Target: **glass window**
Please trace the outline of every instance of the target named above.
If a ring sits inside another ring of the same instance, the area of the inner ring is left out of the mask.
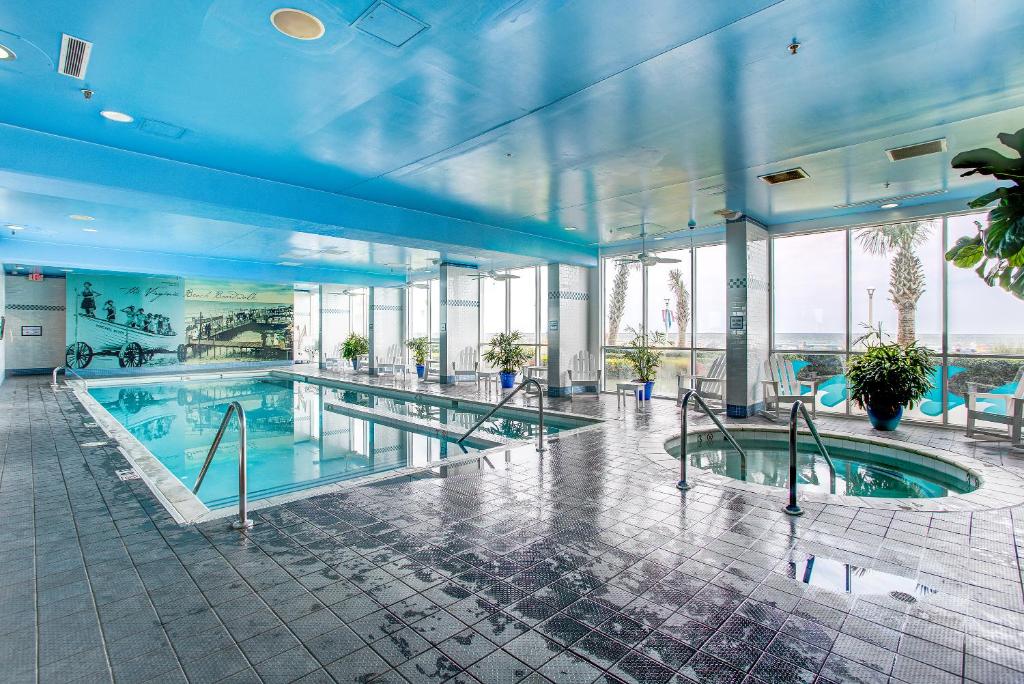
[[[948,269],[948,338],[949,352],[959,354],[1024,354],[1024,302],[997,286],[989,287],[977,275],[973,269],[962,269],[949,264]],[[974,214],[948,218],[948,249],[961,237],[976,235],[977,230],[975,221],[985,222],[987,214]]]
[[[439,357],[440,337],[440,279],[434,279],[430,281],[430,337],[431,341],[430,354],[432,359]]]
[[[773,241],[773,280],[774,348],[798,350],[843,350],[846,346],[846,230],[778,238]]]
[[[355,332],[361,335],[367,335],[367,291],[364,289],[352,290],[349,295],[350,311],[350,332]]]
[[[509,329],[521,332],[523,341],[530,344],[537,342],[537,268],[532,267],[509,271],[519,278],[508,281],[510,292]]]
[[[548,330],[548,305],[549,301],[548,282],[548,265],[543,265],[539,267],[540,275],[540,287],[539,291],[540,311],[540,320],[539,324],[540,328],[540,343],[547,346],[548,340],[547,334]],[[546,351],[542,351],[543,356],[542,365],[546,364]]]
[[[725,243],[697,248],[695,258],[696,263],[694,278],[693,318],[695,346],[701,348],[724,349],[726,337],[726,311],[727,307],[726,274],[726,250]]]
[[[323,356],[325,361],[341,359],[341,347],[350,330],[351,320],[351,299],[342,286],[324,285],[322,289],[321,311],[322,321],[322,340]]]
[[[851,245],[851,344],[853,349],[863,349],[865,345],[856,343],[870,328],[881,325],[885,339],[908,343],[915,340],[936,351],[942,350],[942,221],[915,221],[896,224],[877,225],[853,229]]]
[[[483,276],[479,281],[481,286],[480,301],[480,343],[488,343],[494,335],[506,331],[506,282]]]
[[[621,262],[616,258],[605,259],[605,343],[612,346],[626,344],[631,340],[630,327],[640,332],[643,322],[643,298],[642,269],[638,263]]]
[[[649,332],[661,332],[665,334],[667,347],[686,348],[690,347],[691,293],[692,289],[690,251],[684,249],[656,253],[659,258],[676,259],[677,263],[660,263],[647,268],[648,288],[647,323]]]
[[[420,282],[407,289],[409,313],[408,334],[409,339],[424,336],[429,336],[430,332],[430,286],[428,282]]]

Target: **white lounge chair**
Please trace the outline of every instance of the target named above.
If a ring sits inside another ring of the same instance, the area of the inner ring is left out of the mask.
[[[596,399],[600,397],[602,376],[602,372],[593,354],[585,350],[581,350],[572,360],[572,368],[567,372],[570,384],[570,401],[572,401],[576,387],[580,387],[582,392],[592,391]]]
[[[765,413],[777,420],[783,407],[791,405],[795,401],[799,401],[805,404],[810,408],[812,417],[816,417],[816,398],[819,379],[799,380],[793,366],[792,360],[784,358],[778,355],[771,355],[764,363],[763,370],[765,379],[761,381],[764,396],[765,408]],[[804,388],[810,389],[808,393],[803,392]]]
[[[725,354],[721,354],[714,359],[705,375],[677,374],[677,404],[681,404],[684,393],[691,389],[696,390],[700,397],[706,401],[715,401],[724,406],[725,380],[726,365]]]
[[[501,389],[500,380],[500,370],[491,367],[484,363],[477,363],[476,378],[478,388],[483,381],[485,390],[489,395],[492,385],[497,394],[500,394]]]
[[[478,368],[477,357],[477,351],[472,347],[467,346],[458,353],[455,361],[452,362],[452,373],[455,383],[462,382],[476,382],[477,378],[476,373]]]
[[[388,347],[384,355],[376,357],[376,371],[378,375],[393,375],[401,372],[405,365],[403,353],[400,345],[394,344]]]
[[[976,422],[980,421],[1001,424],[1007,426],[1007,435],[1012,445],[1019,447],[1024,447],[1022,440],[1022,424],[1024,424],[1024,366],[1020,367],[1013,382],[1016,386],[1014,391],[1008,394],[979,391],[979,387],[990,389],[993,387],[976,383],[969,383],[966,395],[966,405],[968,413],[966,433],[969,438],[979,434],[989,436],[998,436],[984,430],[979,431],[976,427]],[[993,406],[983,407],[978,404],[979,398],[996,406],[1003,403],[1003,411],[984,410]]]

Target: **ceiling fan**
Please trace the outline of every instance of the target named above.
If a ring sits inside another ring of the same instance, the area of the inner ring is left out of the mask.
[[[680,259],[676,258],[660,257],[655,254],[646,252],[646,224],[641,224],[641,230],[642,246],[641,251],[638,255],[625,257],[615,260],[619,264],[631,264],[638,263],[646,267],[653,266],[659,264],[666,264],[681,263]]]
[[[477,279],[490,278],[499,282],[517,279],[521,276],[508,273],[502,273],[492,270],[493,271],[482,272],[471,277]]]

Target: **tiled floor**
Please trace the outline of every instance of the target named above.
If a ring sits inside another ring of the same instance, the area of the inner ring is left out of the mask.
[[[785,517],[775,499],[702,484],[681,495],[663,469],[643,453],[644,434],[670,431],[678,415],[670,401],[617,414],[613,399],[575,401],[574,409],[611,417],[602,428],[554,441],[541,459],[528,448],[494,458],[262,510],[248,537],[226,529],[223,520],[194,527],[177,526],[141,481],[122,482],[115,474],[126,463],[69,392],[51,392],[44,379],[8,379],[0,389],[0,677],[5,682],[199,681],[330,682],[767,682],[1024,682],[1024,604],[1018,548],[1024,532],[1022,508],[970,513],[923,513],[809,504],[802,519]],[[855,585],[885,572],[917,582],[910,590],[857,595],[805,585],[798,570],[810,556],[852,565]],[[1002,446],[976,446],[953,431],[905,427],[900,437],[960,451],[1019,472],[1024,458]],[[865,431],[861,421],[826,419],[821,424]]]

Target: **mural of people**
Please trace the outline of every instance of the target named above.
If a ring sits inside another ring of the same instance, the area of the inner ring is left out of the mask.
[[[113,303],[113,301],[108,299],[104,304],[104,309],[106,316],[106,320],[111,323],[116,322],[116,309]]]
[[[84,314],[89,317],[95,317],[96,303],[96,299],[101,293],[94,291],[91,282],[85,282],[81,294],[81,308]]]

